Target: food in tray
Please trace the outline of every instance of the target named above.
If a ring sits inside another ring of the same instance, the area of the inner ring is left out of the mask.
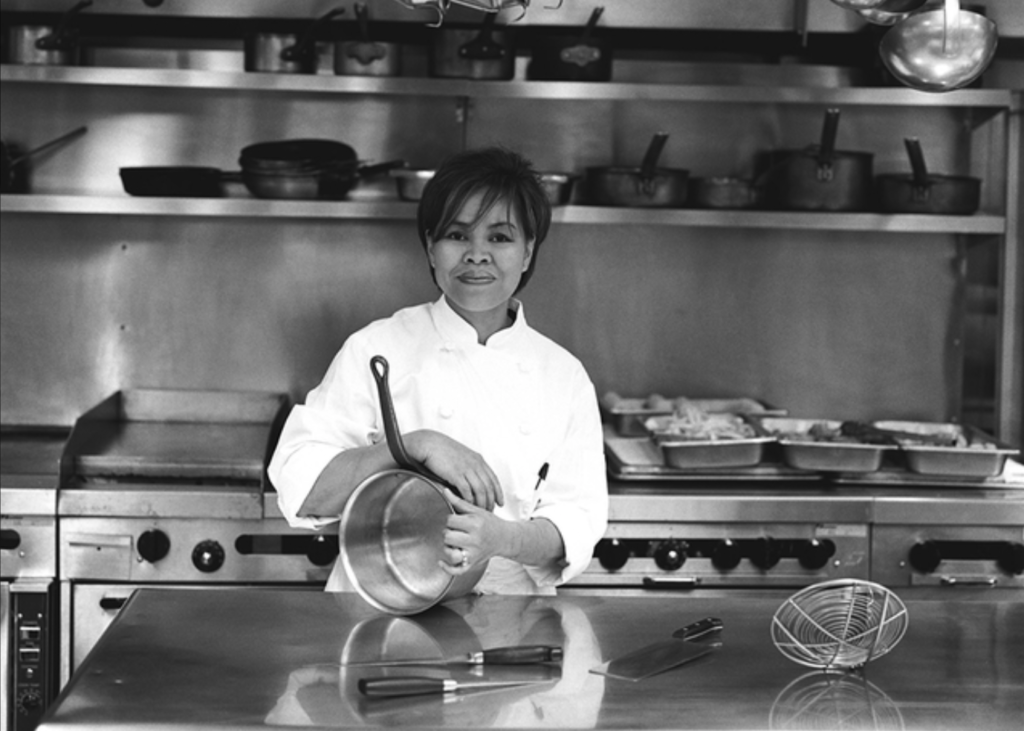
[[[676,399],[673,414],[651,417],[644,421],[644,426],[659,440],[711,441],[745,439],[758,437],[756,430],[739,415],[731,413],[711,413],[692,401],[685,399]]]
[[[879,421],[870,426],[875,429],[890,435],[901,447],[941,447],[959,449],[995,450],[999,448],[999,444],[979,430],[969,430],[957,424],[901,421]]]
[[[754,399],[745,397],[729,398],[696,398],[678,397],[668,398],[659,394],[652,394],[648,396],[627,398],[613,392],[608,392],[600,400],[603,411],[618,434],[626,436],[649,436],[649,430],[644,424],[648,418],[658,416],[668,416],[683,411],[694,406],[710,414],[748,414],[761,416],[785,414],[783,410],[773,409]]]

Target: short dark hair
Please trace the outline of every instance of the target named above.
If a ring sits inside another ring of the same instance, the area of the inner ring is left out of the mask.
[[[425,251],[428,245],[428,237],[436,239],[456,218],[466,201],[475,194],[483,192],[484,196],[479,216],[481,217],[499,202],[504,202],[513,209],[523,227],[526,238],[534,240],[534,251],[529,265],[515,292],[520,291],[531,278],[537,259],[538,250],[547,235],[551,220],[551,205],[540,181],[540,177],[526,158],[504,147],[489,147],[459,152],[445,159],[425,187],[419,203],[417,217],[418,233]]]

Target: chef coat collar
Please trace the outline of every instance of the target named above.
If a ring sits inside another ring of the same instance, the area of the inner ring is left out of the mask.
[[[431,315],[437,329],[445,343],[466,347],[479,345],[477,332],[474,327],[453,309],[452,309],[443,294],[431,307]],[[524,310],[521,302],[513,298],[508,305],[514,314],[511,326],[492,335],[484,347],[492,347],[499,346],[519,336],[527,327]]]

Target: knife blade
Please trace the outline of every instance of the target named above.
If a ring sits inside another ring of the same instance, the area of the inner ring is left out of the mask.
[[[502,647],[468,653],[461,657],[449,659],[400,659],[345,663],[345,667],[408,666],[484,665],[527,665],[562,661],[563,650],[561,646],[536,645]]]
[[[721,631],[723,627],[723,623],[720,619],[713,617],[707,617],[698,621],[685,626],[673,632],[672,637],[688,641],[696,641],[710,636]]]
[[[499,688],[548,683],[551,680],[467,681],[420,676],[396,676],[390,677],[361,678],[358,682],[358,690],[365,695],[373,697],[393,697],[432,694],[447,694],[465,690],[489,688]]]
[[[589,670],[593,673],[633,681],[638,681],[691,662],[712,652],[721,646],[721,642],[707,643],[695,642],[695,640],[712,636],[722,629],[722,622],[716,618],[708,617],[675,630],[671,639],[659,641],[640,648]]]

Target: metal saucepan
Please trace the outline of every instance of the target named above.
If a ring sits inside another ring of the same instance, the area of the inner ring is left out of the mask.
[[[899,81],[909,87],[928,92],[945,92],[967,86],[980,76],[992,61],[998,42],[998,32],[995,23],[979,13],[961,10],[959,0],[946,0],[944,8],[915,13],[894,25],[883,37],[879,47],[879,53],[886,68]]]
[[[344,8],[336,8],[321,16],[311,23],[301,35],[286,33],[253,33],[246,36],[244,52],[244,67],[246,71],[257,72],[308,74],[317,73],[318,57],[316,45],[316,32],[322,24],[344,13]]]
[[[337,75],[396,76],[400,74],[400,45],[396,43],[384,43],[371,39],[367,6],[363,3],[356,3],[354,7],[359,31],[359,40],[338,41],[335,45],[334,70]]]
[[[478,31],[454,28],[439,28],[431,47],[430,72],[431,76],[497,80],[508,80],[513,78],[515,71],[515,54],[511,31],[494,31],[496,13],[486,13],[483,22]]]
[[[588,22],[580,35],[566,36],[562,35],[538,38],[533,46],[531,61],[528,67],[529,79],[542,80],[597,81],[609,81],[612,74],[613,50],[611,43],[606,39],[592,37],[593,31],[605,8],[599,6],[594,8]]]
[[[761,191],[751,179],[725,176],[716,176],[691,179],[691,197],[695,205],[702,208],[719,209],[748,209],[755,208],[760,204],[761,196]]]
[[[9,33],[9,63],[21,65],[43,65],[58,66],[77,65],[79,61],[79,37],[77,29],[72,26],[72,22],[81,11],[92,5],[93,0],[81,0],[62,15],[56,26],[42,25],[16,25],[11,27]]]
[[[840,113],[839,109],[827,109],[819,144],[795,151],[787,150],[773,151],[761,156],[757,184],[764,186],[766,202],[774,207],[792,210],[823,211],[861,211],[870,209],[872,198],[872,175],[873,153],[841,150],[835,148]]]
[[[87,132],[87,127],[83,126],[76,129],[31,150],[22,154],[13,149],[5,142],[0,142],[0,184],[3,192],[11,192],[17,189],[27,188],[27,175],[23,175],[22,185],[16,185],[16,180],[19,172],[24,170],[24,163],[31,158],[45,151],[79,137]]]
[[[970,215],[976,212],[980,204],[981,180],[973,177],[932,174],[928,172],[919,140],[915,138],[906,138],[904,142],[911,164],[912,174],[886,174],[877,176],[876,185],[879,207],[883,212],[961,215]]]
[[[585,176],[588,197],[591,202],[600,205],[631,207],[683,207],[687,202],[689,170],[657,167],[657,162],[668,138],[668,133],[658,132],[653,136],[639,168],[607,166],[587,168]]]
[[[400,168],[390,171],[390,175],[396,179],[398,195],[402,200],[411,201],[419,201],[422,197],[424,189],[427,183],[437,172],[433,169]]]
[[[564,206],[570,202],[573,189],[577,176],[571,173],[551,172],[541,172],[539,175],[541,184],[550,204],[554,206]]]
[[[478,564],[464,574],[452,576],[442,570],[438,561],[447,561],[443,537],[448,518],[455,512],[445,495],[445,487],[453,489],[409,457],[404,448],[388,384],[389,365],[386,359],[378,355],[371,358],[370,367],[377,386],[387,444],[399,468],[381,472],[369,477],[354,490],[344,507],[339,528],[342,567],[355,589],[372,606],[389,613],[403,615],[419,613],[445,600],[466,594],[477,584],[486,567],[486,563]]]

